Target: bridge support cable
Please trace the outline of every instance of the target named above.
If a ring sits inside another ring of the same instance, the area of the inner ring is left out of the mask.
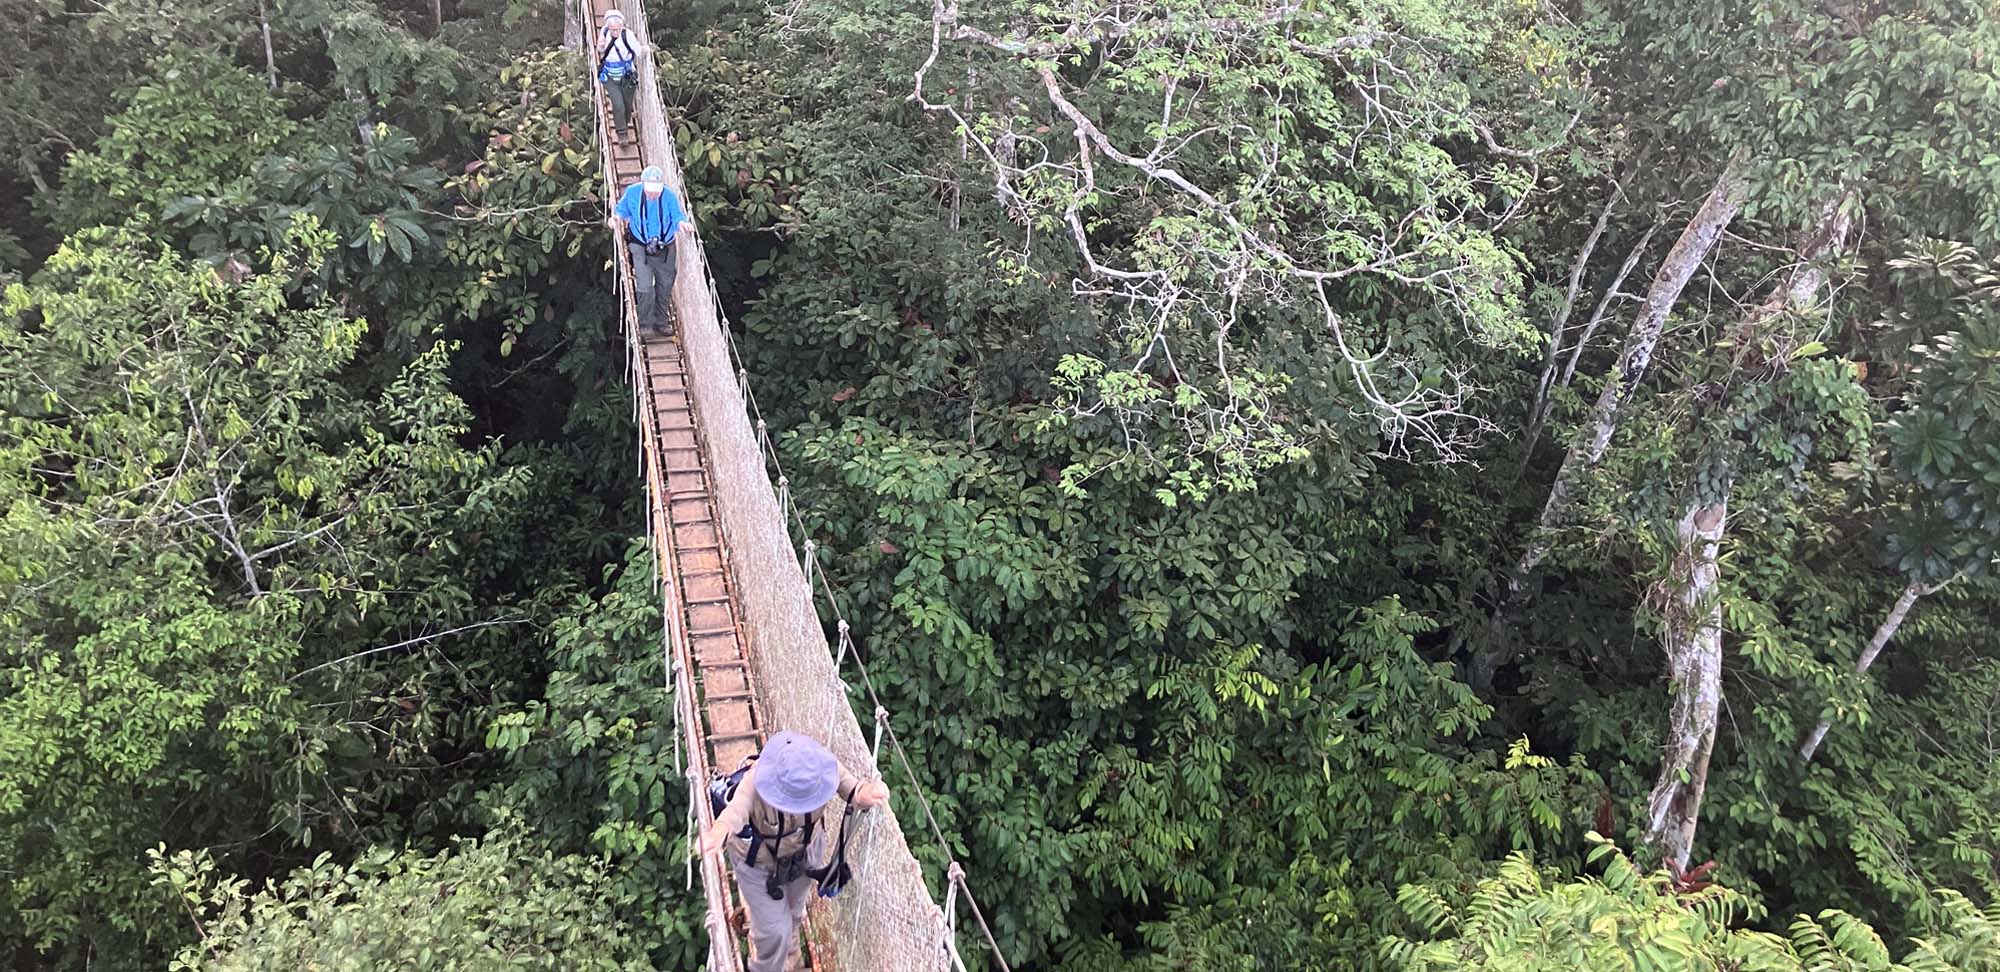
[[[649,538],[663,602],[663,653],[689,792],[691,838],[713,820],[704,789],[716,771],[729,771],[770,732],[787,729],[813,734],[861,777],[880,777],[879,746],[886,740],[906,778],[896,784],[905,799],[914,797],[946,863],[944,910],[936,903],[890,807],[854,816],[849,841],[854,879],[838,899],[816,899],[808,920],[807,949],[817,972],[964,972],[954,930],[961,901],[975,920],[995,969],[1008,967],[869,675],[833,588],[822,569],[749,383],[748,372],[726,321],[700,236],[690,226],[675,249],[679,272],[671,300],[677,325],[671,337],[639,332],[627,247],[616,240],[613,257],[640,435]],[[613,143],[608,102],[596,91],[605,206],[649,164],[658,166],[692,212],[660,96],[653,57],[639,58],[639,85],[631,117],[637,145]],[[718,859],[699,861],[711,948],[709,972],[742,972],[744,948],[732,923],[740,893]],[[615,7],[638,37],[651,37],[642,0],[574,0],[592,26]],[[853,664],[875,715],[872,739],[864,735],[841,669]],[[819,590],[840,634],[831,646],[821,619]],[[587,60],[594,80],[598,53],[593,42]],[[837,828],[828,827],[819,840],[829,845]]]

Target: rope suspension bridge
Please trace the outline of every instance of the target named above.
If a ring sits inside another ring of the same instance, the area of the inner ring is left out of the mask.
[[[942,908],[934,897],[889,806],[854,815],[848,843],[854,879],[837,899],[817,899],[808,915],[804,951],[787,967],[825,972],[965,972],[957,938],[961,913],[996,969],[1008,968],[859,655],[834,587],[821,571],[723,313],[700,238],[691,225],[679,236],[672,335],[640,332],[627,247],[616,240],[614,260],[648,503],[647,529],[662,594],[664,659],[688,791],[689,842],[713,821],[705,789],[715,773],[731,771],[771,733],[787,729],[815,736],[860,777],[878,777],[885,738],[904,777],[896,787],[921,808],[926,836],[936,842],[947,861]],[[600,86],[594,91],[605,206],[648,165],[660,165],[672,190],[688,200],[661,98],[652,57],[639,57],[638,91],[632,107],[633,140],[614,141],[611,107]],[[708,972],[742,972],[747,955],[740,933],[743,892],[716,855],[689,862],[688,885],[699,870],[710,946]],[[589,25],[618,8],[637,37],[650,38],[642,0],[573,0]],[[851,698],[873,709],[872,733],[865,736]],[[822,604],[836,624],[831,645],[819,613]],[[600,52],[591,44],[589,70],[594,80]],[[859,691],[842,677],[843,668],[856,673]],[[819,834],[822,846],[834,838],[831,826]]]

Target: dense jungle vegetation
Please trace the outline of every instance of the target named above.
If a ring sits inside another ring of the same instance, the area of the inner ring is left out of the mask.
[[[857,635],[1014,970],[2000,969],[2000,581],[2000,13],[1986,0],[960,0],[694,0],[651,10],[658,71],[713,268],[826,571],[853,601]],[[0,962],[17,970],[699,968],[704,950],[673,751],[589,103],[574,14],[540,0],[0,0]]]

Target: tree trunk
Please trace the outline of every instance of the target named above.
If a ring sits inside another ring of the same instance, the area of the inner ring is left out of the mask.
[[[1559,367],[1565,336],[1585,272],[1600,240],[1608,227],[1609,220],[1625,190],[1625,182],[1615,185],[1573,262],[1563,299],[1551,319],[1546,361],[1528,417],[1520,468],[1516,472],[1516,478],[1523,474],[1543,422],[1551,390]]]
[[[1506,579],[1506,589],[1489,622],[1486,643],[1475,652],[1468,675],[1475,690],[1489,692],[1497,669],[1515,654],[1510,630],[1524,603],[1527,582],[1552,547],[1547,534],[1567,518],[1578,479],[1601,459],[1616,429],[1622,406],[1644,375],[1668,317],[1689,280],[1741,208],[1745,187],[1745,158],[1740,155],[1730,160],[1701,206],[1663,260],[1650,285],[1644,305],[1621,350],[1615,373],[1600,393],[1590,422],[1570,448],[1553,484],[1527,548]]]
[[[1692,502],[1677,526],[1678,548],[1666,582],[1664,645],[1674,699],[1663,764],[1649,801],[1645,841],[1684,870],[1689,861],[1716,730],[1721,693],[1722,631],[1719,548],[1725,530],[1735,471],[1723,469],[1711,497]],[[1788,310],[1809,310],[1826,283],[1825,257],[1844,248],[1852,218],[1847,195],[1843,192],[1824,205],[1817,220],[1796,246],[1796,261],[1777,286],[1731,330],[1739,374],[1769,375],[1781,372],[1791,350],[1782,344],[1770,348],[1764,340],[1768,326]],[[1720,426],[1729,430],[1740,426],[1733,415]],[[1768,350],[1772,358],[1750,359]]]
[[[259,0],[258,9],[263,48],[266,63],[269,86],[274,92],[278,87],[279,82],[275,64],[275,56],[267,4],[266,0]]]
[[[1721,607],[1718,553],[1727,517],[1727,493],[1715,502],[1693,505],[1678,523],[1679,553],[1670,572],[1665,641],[1674,700],[1661,772],[1649,799],[1645,841],[1685,870],[1689,860],[1715,736],[1721,696]]]
[[[1854,670],[1857,675],[1866,673],[1888,642],[1897,632],[1917,600],[1942,588],[1945,584],[1923,585],[1912,583],[1907,585],[1855,664]],[[1830,730],[1832,719],[1823,717],[1802,743],[1798,751],[1798,760],[1801,765],[1809,763]]]
[[[371,116],[371,107],[366,99],[351,85],[343,83],[342,87],[347,100],[355,106],[354,122],[360,142],[365,148],[372,149],[375,145],[374,125]]]
[[[1566,518],[1580,474],[1599,463],[1616,430],[1622,408],[1645,374],[1668,317],[1690,279],[1742,206],[1745,188],[1743,159],[1731,160],[1702,205],[1664,259],[1653,280],[1639,316],[1627,337],[1611,380],[1602,388],[1585,435],[1580,435],[1558,472],[1538,523],[1538,533],[1554,528]],[[1548,540],[1538,537],[1516,568],[1523,579],[1537,567],[1548,551]]]
[[[1556,387],[1566,389],[1571,384],[1581,356],[1587,349],[1596,330],[1606,315],[1610,304],[1619,294],[1625,282],[1644,254],[1663,223],[1657,221],[1648,227],[1635,244],[1604,291],[1577,341],[1573,343],[1569,357],[1556,381]],[[1539,427],[1534,434],[1539,436]]]
[[[441,34],[443,21],[442,0],[431,0],[431,10],[433,14],[434,28],[432,37],[435,37]],[[566,7],[571,5],[565,4]]]
[[[372,107],[364,95],[349,81],[344,78],[339,82],[345,98],[355,109],[353,117],[359,139],[364,148],[372,149],[375,145],[372,116]],[[321,31],[329,56],[333,60],[336,76],[344,73],[336,52],[336,43],[330,26],[322,26]]]
[[[583,50],[585,32],[577,3],[565,1],[564,5],[564,18],[563,47],[574,50]]]

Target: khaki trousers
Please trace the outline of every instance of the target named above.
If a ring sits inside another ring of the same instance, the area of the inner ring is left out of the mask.
[[[808,905],[816,892],[816,883],[811,877],[802,877],[785,886],[782,900],[771,899],[766,887],[768,872],[739,860],[733,862],[739,891],[748,914],[749,934],[755,955],[747,965],[748,972],[783,972],[798,947],[798,932]]]

